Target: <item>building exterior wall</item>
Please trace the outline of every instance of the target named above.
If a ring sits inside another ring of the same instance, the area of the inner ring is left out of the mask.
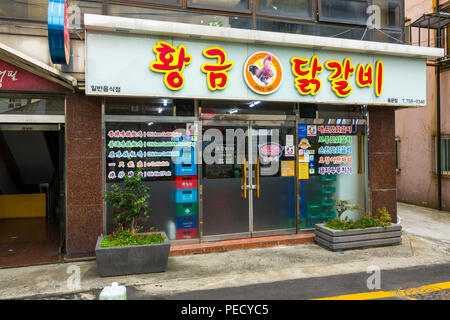
[[[98,235],[102,233],[103,227],[103,205],[102,194],[103,190],[102,143],[102,123],[101,98],[86,97],[83,93],[73,93],[66,96],[66,249],[68,258],[94,255],[94,250]]]
[[[412,109],[400,109],[396,111],[396,136],[399,140],[398,147],[398,158],[399,166],[397,174],[397,200],[434,208],[438,208],[438,182],[437,177],[433,170],[433,163],[436,157],[433,153],[432,136],[437,134],[437,103],[436,68],[432,66],[427,66],[427,104],[424,108]],[[450,134],[450,71],[441,71],[441,134]],[[425,13],[433,13],[435,1],[413,0],[405,2],[405,16],[413,21]],[[442,177],[442,209],[450,211],[450,179]],[[424,29],[421,32],[421,46],[428,46],[428,31]],[[418,45],[418,29],[412,31],[412,45]],[[430,46],[435,46],[435,35],[431,30],[430,39]]]
[[[395,166],[395,112],[393,108],[378,107],[369,107],[369,181],[370,211],[372,216],[377,214],[377,209],[381,209],[385,207],[391,216],[393,221],[397,222]]]
[[[377,208],[386,207],[395,222],[397,221],[396,204],[397,199],[408,201],[415,199],[434,205],[436,201],[433,197],[436,193],[435,183],[431,176],[431,160],[424,166],[424,157],[431,157],[431,136],[435,122],[434,68],[429,68],[427,81],[428,103],[426,108],[394,111],[393,107],[369,107],[369,151],[370,213],[375,216]],[[103,185],[104,181],[102,129],[102,99],[95,97],[87,97],[82,90],[66,95],[66,248],[67,258],[75,258],[93,256],[98,235],[103,232],[104,218]],[[0,29],[0,41],[5,44],[51,66],[46,30],[42,32],[34,30],[31,26],[28,32],[21,31],[21,35],[14,34],[16,28],[2,25]],[[72,38],[72,49],[71,64],[67,66],[54,66],[84,81],[85,41]],[[400,156],[401,174],[395,179],[395,135],[403,137],[400,147],[405,152],[405,156]],[[417,175],[418,166],[427,172],[428,179],[423,174],[423,181],[415,184],[408,179]],[[418,12],[417,7],[431,1],[406,1],[407,7],[409,3]],[[414,163],[405,162],[408,150],[414,150]],[[443,88],[450,80],[450,72],[443,74],[442,81]],[[448,110],[450,101],[442,96],[442,108]],[[442,184],[450,197],[449,180]],[[441,121],[450,124],[448,111]],[[428,185],[428,192],[424,194],[422,184]],[[416,134],[407,130],[414,129],[421,130]],[[448,197],[443,202],[450,204]],[[443,132],[450,129],[443,126]],[[395,191],[398,183],[400,191]],[[448,94],[442,89],[443,95]]]

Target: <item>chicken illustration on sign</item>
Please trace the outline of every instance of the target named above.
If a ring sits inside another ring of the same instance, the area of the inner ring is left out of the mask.
[[[268,52],[256,52],[248,58],[244,66],[244,77],[246,82],[250,89],[257,93],[266,95],[275,92],[280,87],[283,77],[283,72],[280,61],[272,54]]]

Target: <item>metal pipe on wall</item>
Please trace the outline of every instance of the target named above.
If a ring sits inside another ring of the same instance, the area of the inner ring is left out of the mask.
[[[437,168],[438,190],[438,210],[442,210],[442,174],[441,151],[441,116],[440,93],[440,65],[438,64],[436,68],[436,84],[437,106],[437,156]],[[439,26],[436,32],[436,47],[439,48],[440,46],[440,35],[441,31],[440,28],[440,19],[439,21]],[[435,8],[435,12],[438,13],[439,11],[439,0],[436,0]]]

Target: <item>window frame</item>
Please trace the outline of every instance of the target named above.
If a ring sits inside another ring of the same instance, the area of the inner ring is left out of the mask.
[[[358,23],[357,24],[355,20],[350,20],[342,18],[343,19],[329,18],[323,17],[322,13],[322,1],[324,0],[317,0],[317,15],[318,13],[317,20],[319,22],[324,22],[337,23],[355,25],[362,26],[366,26],[367,24]],[[368,4],[368,6],[372,4],[372,0],[351,0],[353,1],[364,2]]]
[[[438,175],[437,166],[437,144],[438,142],[437,135],[433,135],[432,138],[432,151],[433,165],[432,172],[433,170],[433,175],[437,176]],[[447,149],[441,147],[441,157],[445,150],[448,154],[448,149],[450,149],[450,134],[441,134],[441,144],[443,142],[442,141],[446,141],[446,147]],[[441,161],[441,176],[445,178],[450,178],[450,157],[449,159],[447,159],[446,170],[443,169],[444,165]]]
[[[404,27],[406,27],[406,23],[405,19],[406,15],[405,10],[405,5],[404,1],[406,0],[399,0],[400,6],[400,12],[401,16],[399,17],[399,21],[403,21],[403,26],[381,26],[381,28],[379,29],[390,31],[401,31],[403,34],[404,32]],[[370,2],[369,5],[374,4],[374,1],[376,0],[367,0]],[[393,0],[387,0],[390,1],[395,1]]]
[[[192,3],[192,0],[186,0],[186,8],[199,9],[203,9],[215,11],[231,12],[248,14],[252,14],[254,1],[250,0],[248,0],[249,8],[250,9],[235,9],[231,8],[212,5],[208,5],[196,4]]]
[[[317,21],[317,17],[316,13],[317,9],[317,0],[307,0],[310,2],[311,6],[311,18],[301,17],[302,18],[297,18],[291,15],[276,14],[272,14],[265,12],[263,12],[259,11],[259,8],[260,0],[254,0],[254,7],[256,18],[259,18],[268,20],[273,19],[278,19],[274,21],[285,22],[289,21],[296,22],[315,22]]]
[[[102,1],[107,6],[109,6],[109,4],[118,4],[131,6],[142,5],[158,5],[163,7],[178,8],[182,8],[183,6],[183,0],[176,0],[178,4],[167,3],[167,1],[163,0],[141,0],[123,1],[117,0],[119,1],[109,0],[111,1],[105,0],[99,0]]]

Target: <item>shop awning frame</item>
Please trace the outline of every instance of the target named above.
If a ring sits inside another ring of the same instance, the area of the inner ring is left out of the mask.
[[[206,40],[262,44],[269,45],[307,48],[321,50],[343,51],[370,54],[374,54],[396,56],[401,56],[413,58],[434,59],[439,58],[444,56],[444,49],[423,47],[407,45],[336,38],[305,35],[273,32],[232,28],[215,27],[192,24],[129,18],[90,14],[84,14],[84,22],[86,31],[97,31],[112,32],[134,34],[146,34],[194,39],[202,39]]]
[[[48,80],[56,83],[74,92],[77,85],[77,79],[54,68],[21,52],[6,45],[0,42],[0,59],[5,61]]]
[[[440,29],[445,27],[450,24],[450,14],[445,12],[439,12],[435,13],[431,13],[425,14],[423,15],[412,23],[411,24],[412,27],[425,28],[436,29]]]

